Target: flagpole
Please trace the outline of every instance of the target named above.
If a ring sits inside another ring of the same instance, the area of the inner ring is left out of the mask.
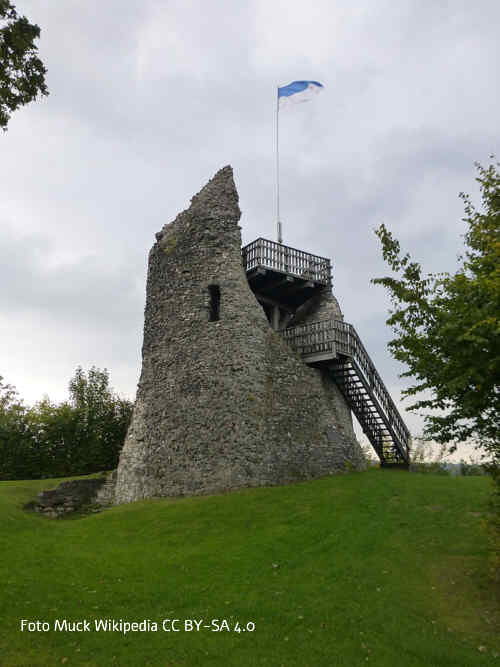
[[[284,101],[288,106],[288,102],[306,101],[313,94],[320,92],[325,87],[317,81],[301,81],[292,82],[286,86],[277,87],[276,106],[276,209],[277,239],[278,243],[282,245],[282,224],[280,218],[279,183],[279,112],[280,90]]]
[[[276,103],[276,189],[276,203],[277,225],[277,240],[279,244],[282,244],[282,227],[280,219],[279,185],[279,101],[278,88],[277,86]]]

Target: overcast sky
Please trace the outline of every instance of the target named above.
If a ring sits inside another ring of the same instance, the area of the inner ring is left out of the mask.
[[[390,302],[382,287],[369,284],[371,278],[388,274],[373,230],[383,221],[426,271],[455,270],[464,230],[461,190],[471,193],[477,203],[474,161],[488,164],[490,152],[499,155],[498,118],[500,99],[498,82],[500,5],[497,0],[399,0],[337,0],[287,1],[115,0],[18,0],[16,9],[41,27],[39,53],[46,66],[50,96],[16,111],[0,141],[1,374],[31,404],[47,393],[55,402],[67,398],[67,384],[77,366],[109,368],[112,386],[121,394],[134,399],[140,368],[147,254],[159,229],[189,205],[189,200],[221,166],[232,164],[240,199],[243,243],[261,236],[275,240],[275,86],[306,78],[323,82],[325,91],[309,103],[289,108],[280,113],[281,211],[285,244],[330,257],[334,265],[334,290],[348,322],[353,323],[414,434],[421,429],[421,419],[404,412],[399,393],[407,381],[397,378],[403,368],[390,357],[386,345],[392,333],[385,323]]]

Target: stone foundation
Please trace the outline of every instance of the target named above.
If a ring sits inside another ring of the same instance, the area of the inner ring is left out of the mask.
[[[114,503],[114,491],[116,483],[116,471],[109,474],[103,474],[99,477],[80,479],[63,482],[53,489],[43,491],[38,494],[36,501],[28,504],[26,508],[42,514],[50,518],[58,518],[80,512],[86,512],[92,509],[98,510],[103,507]]]

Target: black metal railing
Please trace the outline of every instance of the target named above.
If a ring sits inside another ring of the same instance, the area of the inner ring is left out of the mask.
[[[326,285],[331,284],[331,261],[327,258],[321,257],[262,238],[259,238],[241,249],[244,268],[248,272],[255,268],[261,267],[296,276]]]
[[[286,341],[303,356],[306,363],[309,356],[331,352],[332,360],[336,359],[337,369],[342,368],[342,360],[339,355],[344,356],[349,367],[349,374],[354,373],[361,392],[367,396],[366,402],[370,404],[370,409],[375,411],[377,419],[386,426],[403,460],[408,461],[409,457],[410,434],[390,395],[353,326],[343,321],[334,319],[300,325],[286,329],[281,332]]]
[[[404,443],[406,451],[406,460],[409,456],[409,451],[410,433],[405,424],[390,395],[353,326],[349,325],[351,329],[350,334],[351,357],[363,373],[366,380],[372,391],[373,395],[384,412],[391,427],[400,442]]]

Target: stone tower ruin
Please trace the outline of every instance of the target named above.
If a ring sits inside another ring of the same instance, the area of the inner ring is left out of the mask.
[[[215,493],[243,487],[281,484],[363,467],[363,459],[353,431],[351,409],[355,411],[383,463],[404,461],[405,445],[397,413],[375,369],[362,363],[354,333],[345,322],[331,290],[329,261],[261,239],[246,247],[242,256],[238,198],[230,166],[224,168],[191,200],[191,206],[158,233],[149,255],[141,374],[133,416],[119,462],[115,494],[117,504],[152,497]],[[356,393],[359,380],[352,369],[361,369],[366,390],[361,399]],[[372,416],[369,392],[383,415]]]

